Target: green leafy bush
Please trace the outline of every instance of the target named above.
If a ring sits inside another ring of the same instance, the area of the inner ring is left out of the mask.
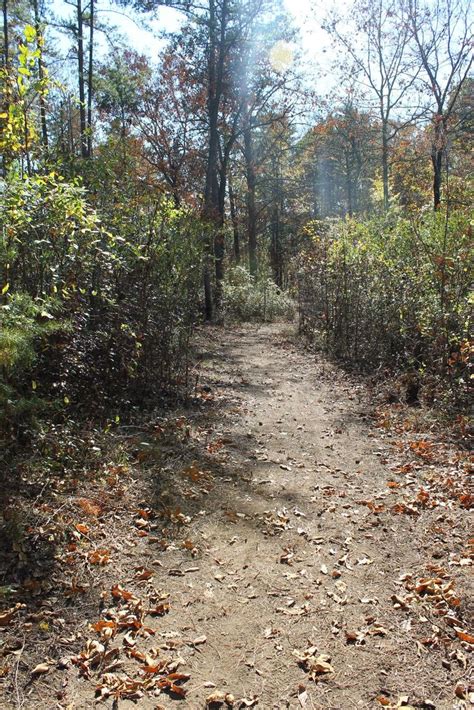
[[[112,403],[122,405],[167,391],[176,391],[186,382],[190,338],[197,314],[201,276],[201,236],[199,223],[187,210],[174,208],[166,199],[123,202],[105,228],[97,211],[90,206],[88,194],[78,181],[67,181],[52,173],[23,179],[12,174],[2,185],[4,199],[0,216],[0,419],[0,428],[8,429],[7,422],[25,421],[26,404],[55,401],[81,409],[88,418],[101,415]]]
[[[311,244],[300,257],[298,274],[301,327],[308,336],[332,355],[370,372],[381,366],[411,370],[420,380],[432,376],[444,382],[444,387],[457,399],[465,397],[469,384],[468,360],[470,319],[469,289],[472,272],[471,226],[468,217],[460,211],[448,216],[423,210],[414,218],[404,218],[395,208],[388,215],[361,222],[351,219],[341,220],[332,224],[312,222],[305,227]]]
[[[53,314],[58,304],[52,300],[48,303],[35,302],[31,297],[23,293],[6,297],[6,302],[0,308],[0,432],[13,432],[18,423],[27,421],[35,414],[43,410],[43,404],[36,394],[37,386],[35,371],[38,361],[38,351],[45,347],[49,337],[59,329],[63,327],[61,323],[57,322]]]
[[[295,305],[289,296],[284,292],[264,273],[260,274],[256,277],[250,274],[248,270],[241,266],[235,266],[227,271],[223,288],[225,314],[231,318],[243,321],[257,320],[262,321],[272,321],[278,319],[292,319],[295,314]]]

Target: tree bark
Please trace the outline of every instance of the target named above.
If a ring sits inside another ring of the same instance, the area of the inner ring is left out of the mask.
[[[353,193],[351,163],[348,151],[346,149],[345,154],[346,180],[346,186],[348,209],[348,214],[352,219],[353,213]]]
[[[219,153],[219,109],[223,91],[223,76],[226,51],[226,33],[228,16],[228,0],[222,0],[219,30],[215,0],[209,0],[209,47],[208,70],[208,89],[207,108],[209,128],[209,140],[205,187],[203,216],[213,228],[213,233],[206,240],[206,250],[204,274],[205,313],[207,321],[213,318],[214,305],[219,306],[221,297],[224,270],[223,259],[224,254],[223,215],[220,198],[218,161]],[[211,262],[215,259],[216,289],[214,300],[212,296]]]
[[[39,54],[38,59],[38,77],[41,84],[42,84],[45,77],[42,46],[42,37],[39,11],[38,0],[33,0],[34,16],[35,20],[36,40],[37,50]],[[39,93],[40,113],[41,135],[41,141],[45,149],[48,150],[48,136],[46,116],[46,106],[44,93],[42,87]]]
[[[217,40],[216,15],[215,0],[209,0],[209,45],[208,68],[208,85],[207,108],[209,127],[209,138],[207,160],[203,214],[204,218],[211,223],[215,221],[218,196],[217,179],[218,139],[218,116],[219,98],[217,94],[217,69],[216,62]],[[213,239],[213,235],[206,235],[205,244],[204,273],[205,316],[208,321],[212,320],[213,314],[212,281],[211,276],[211,266]]]
[[[88,158],[88,149],[86,131],[86,115],[85,92],[84,67],[84,49],[83,26],[83,19],[82,0],[77,0],[77,40],[78,62],[79,105],[80,119],[80,136],[81,158]]]
[[[433,147],[431,156],[433,168],[433,205],[435,210],[439,209],[441,205],[441,193],[442,175],[443,153],[443,149],[437,149],[435,145]]]
[[[233,230],[233,246],[234,256],[236,264],[240,264],[240,234],[239,227],[236,210],[235,200],[235,196],[233,188],[231,174],[229,174],[229,179],[228,183],[229,191],[229,200],[230,212]]]
[[[431,151],[431,158],[433,169],[433,202],[434,210],[438,210],[441,206],[442,176],[443,164],[446,157],[446,122],[441,112],[443,107],[439,105],[439,113],[435,117],[434,136]]]
[[[246,108],[244,117],[245,121],[244,128],[244,153],[246,168],[246,175],[247,191],[246,195],[247,209],[247,228],[249,263],[250,274],[255,275],[258,269],[257,252],[257,225],[256,202],[255,194],[256,188],[256,180],[252,133],[250,122],[250,118],[248,114],[248,109]]]
[[[9,41],[8,18],[8,0],[3,0],[3,34],[4,50],[2,60],[2,66],[6,73],[5,82],[10,82],[10,77],[8,76],[9,62]],[[5,112],[8,116],[9,108],[9,85],[6,85],[5,100],[1,106],[2,112]],[[2,173],[5,178],[7,174],[9,158],[5,152],[2,156]]]
[[[3,61],[2,63],[4,68],[7,68],[9,64],[9,41],[8,18],[8,0],[3,0],[3,28],[4,48]]]
[[[388,211],[390,202],[389,185],[389,151],[388,128],[385,120],[383,120],[382,133],[382,170],[383,192],[383,203],[384,211]]]
[[[92,145],[92,109],[93,87],[93,70],[94,26],[94,0],[90,0],[89,37],[89,41],[88,74],[87,115],[87,156],[91,159],[93,150]]]

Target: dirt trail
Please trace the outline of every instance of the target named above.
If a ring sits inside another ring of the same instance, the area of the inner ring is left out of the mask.
[[[204,445],[207,457],[186,470],[202,493],[190,496],[175,516],[185,516],[182,532],[164,552],[157,552],[146,538],[133,543],[129,555],[154,570],[153,586],[170,594],[170,612],[152,622],[158,641],[186,662],[180,670],[190,674],[186,699],[179,701],[162,694],[157,699],[145,694],[138,702],[139,708],[204,708],[207,696],[220,690],[261,709],[305,708],[336,709],[395,707],[401,701],[419,708],[455,708],[455,682],[467,676],[466,662],[443,663],[444,647],[427,648],[415,640],[431,635],[434,619],[424,608],[405,602],[404,572],[420,576],[432,560],[427,539],[429,523],[440,518],[439,511],[428,511],[425,519],[390,514],[381,508],[395,501],[396,492],[386,485],[396,475],[388,470],[390,451],[386,441],[370,424],[366,392],[332,368],[297,348],[287,336],[288,326],[243,326],[231,331],[208,329],[200,376],[202,408],[187,414],[192,443],[188,457],[179,456],[161,471],[156,497],[171,507],[179,503],[181,493],[175,473],[196,458]],[[77,668],[68,669],[66,708],[88,708],[93,706],[93,687],[77,677]],[[128,588],[126,568],[119,564],[107,569],[108,581]],[[118,708],[137,707],[131,700],[120,700]]]
[[[186,707],[201,708],[211,691],[198,685],[211,681],[221,690],[237,697],[258,698],[260,708],[299,708],[298,688],[303,683],[308,694],[300,699],[310,708],[382,707],[376,698],[384,694],[394,700],[408,693],[411,703],[432,699],[437,708],[452,707],[451,687],[446,694],[446,669],[418,655],[412,625],[429,626],[429,622],[406,621],[410,615],[396,610],[390,596],[400,594],[399,575],[425,569],[426,557],[420,529],[415,537],[411,519],[375,516],[362,502],[368,500],[382,502],[387,496],[386,446],[375,436],[367,421],[367,403],[351,382],[298,349],[282,335],[282,326],[248,326],[229,333],[211,350],[203,368],[202,380],[225,399],[210,440],[223,439],[227,452],[213,496],[202,504],[206,514],[198,515],[187,534],[204,552],[195,563],[199,570],[174,579],[170,594],[179,602],[165,621],[171,632],[180,617],[183,632],[208,639],[188,660],[186,670],[192,675]],[[313,684],[292,653],[313,646],[330,657],[334,675]],[[361,643],[349,643],[345,632],[360,632]],[[173,567],[192,567],[188,560],[178,565],[173,555]]]

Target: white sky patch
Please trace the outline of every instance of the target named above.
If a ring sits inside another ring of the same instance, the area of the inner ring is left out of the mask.
[[[167,42],[160,33],[178,31],[182,25],[184,20],[183,14],[169,7],[160,7],[152,13],[140,13],[129,7],[122,7],[109,0],[100,0],[95,6],[96,15],[99,26],[112,26],[121,37],[126,47],[154,59]],[[95,35],[96,47],[96,55],[102,59],[112,52],[114,42],[113,33],[97,31]],[[52,11],[57,18],[62,20],[69,19],[75,23],[75,10],[63,0],[55,0],[52,4]],[[54,30],[54,46],[63,53],[67,52],[71,44],[71,39]]]
[[[334,75],[334,64],[337,60],[339,50],[335,46],[334,41],[322,27],[325,19],[330,11],[335,7],[339,10],[346,10],[350,0],[283,0],[285,8],[292,18],[299,33],[298,41],[301,59],[304,64],[304,72],[309,82],[317,82],[318,92],[327,93],[339,83],[339,78]]]

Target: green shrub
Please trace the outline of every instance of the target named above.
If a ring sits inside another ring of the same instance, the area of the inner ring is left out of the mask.
[[[0,434],[14,431],[17,424],[28,422],[32,416],[43,409],[43,403],[36,393],[38,385],[35,374],[40,351],[44,348],[51,335],[64,327],[53,315],[58,306],[57,301],[43,302],[36,302],[27,294],[15,294],[7,297],[7,302],[0,307]]]
[[[248,270],[241,266],[235,266],[227,271],[224,283],[223,293],[224,297],[224,312],[228,317],[243,321],[272,321],[278,319],[292,319],[295,314],[295,305],[289,296],[284,292],[264,273],[260,274],[256,277],[250,274]]]
[[[422,210],[415,218],[405,218],[394,208],[389,214],[362,222],[351,219],[338,221],[331,225],[315,222],[306,225],[306,234],[312,240],[309,248],[300,256],[298,273],[301,328],[331,355],[371,372],[380,366],[410,370],[422,379],[429,375],[443,381],[445,389],[458,399],[466,396],[469,385],[468,359],[470,320],[469,292],[472,275],[471,225],[467,216],[460,211],[449,216]]]
[[[4,201],[0,213],[0,406],[0,427],[8,431],[7,422],[27,421],[28,402],[38,404],[55,401],[81,409],[88,418],[101,415],[112,405],[122,406],[167,392],[179,390],[186,381],[192,330],[198,314],[201,279],[201,231],[199,222],[186,209],[176,209],[167,199],[145,198],[118,204],[113,216],[106,213],[102,217],[90,206],[88,194],[77,181],[68,182],[54,174],[21,179],[13,174],[2,185]]]

